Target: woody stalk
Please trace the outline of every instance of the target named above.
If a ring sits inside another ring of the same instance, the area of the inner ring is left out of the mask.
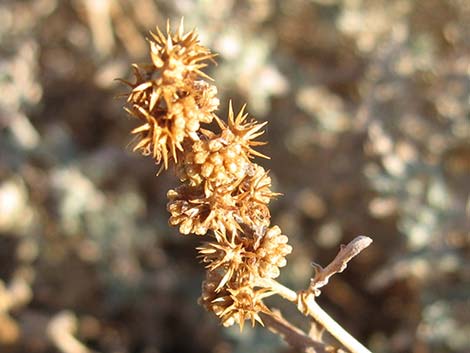
[[[325,268],[318,267],[308,289],[296,292],[275,281],[286,264],[286,257],[293,250],[280,228],[270,222],[269,201],[279,195],[272,191],[270,173],[252,160],[256,157],[269,158],[254,149],[266,143],[256,140],[262,135],[265,124],[249,119],[243,107],[236,115],[230,102],[226,122],[214,114],[219,105],[216,86],[210,83],[212,79],[202,71],[216,55],[200,44],[195,30],[185,33],[182,21],[175,34],[171,32],[169,22],[164,35],[158,27],[149,37],[151,63],[133,66],[134,82],[122,81],[130,87],[125,110],[141,124],[132,131],[137,141],[133,150],[153,158],[160,172],[174,165],[181,185],[168,192],[169,224],[179,227],[180,234],[204,236],[207,241],[198,247],[199,257],[206,267],[207,273],[199,303],[215,314],[224,326],[239,325],[241,330],[246,320],[264,325],[283,336],[290,344],[325,352],[326,345],[309,337],[288,323],[264,303],[264,299],[275,294],[295,303],[303,313],[310,316],[334,336],[351,352],[369,352],[318,306],[315,299],[332,274],[342,271],[350,259],[371,243],[368,237],[359,237],[342,249],[333,262]],[[214,121],[218,131],[208,128]]]

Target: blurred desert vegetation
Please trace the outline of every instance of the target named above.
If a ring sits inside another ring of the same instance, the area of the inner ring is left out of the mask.
[[[130,129],[135,126],[115,97],[126,89],[112,79],[130,77],[130,63],[148,61],[145,34],[170,18],[175,26],[182,15],[188,28],[197,27],[203,43],[219,53],[218,64],[210,69],[221,94],[221,117],[225,116],[229,97],[237,108],[247,101],[250,114],[269,122],[264,152],[273,158],[260,163],[271,170],[276,190],[285,194],[272,205],[274,224],[279,224],[295,249],[280,280],[294,288],[305,288],[312,273],[311,261],[326,265],[341,244],[362,233],[374,238],[374,244],[328,285],[319,301],[336,319],[375,352],[468,352],[470,339],[470,1],[466,0],[216,0],[155,1],[151,0],[1,0],[0,11],[0,352],[75,353],[289,352],[289,348],[264,329],[225,329],[196,303],[204,270],[195,257],[198,238],[181,236],[167,225],[166,192],[176,182],[171,170],[158,177],[152,161],[131,152]]]

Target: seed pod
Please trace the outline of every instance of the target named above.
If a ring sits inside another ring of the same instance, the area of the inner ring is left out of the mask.
[[[219,192],[212,192],[207,197],[203,185],[195,186],[184,184],[175,189],[170,190],[167,194],[169,201],[166,207],[171,214],[169,223],[174,226],[179,226],[179,229],[182,234],[190,234],[205,235],[209,230],[226,229],[235,229],[239,227],[237,220],[235,219],[237,209],[235,205],[235,200],[222,190]]]
[[[262,299],[274,294],[266,289],[255,289],[247,283],[238,283],[234,281],[229,282],[222,290],[217,290],[217,284],[220,279],[220,275],[214,272],[208,272],[206,279],[202,285],[202,293],[198,303],[204,306],[206,310],[214,312],[219,318],[224,326],[227,327],[237,323],[242,331],[245,320],[249,319],[254,327],[256,321],[263,325],[263,323],[259,315],[260,312],[270,314],[272,313],[264,304]]]
[[[158,165],[163,162],[164,169],[168,168],[170,158],[177,162],[178,154],[182,152],[184,139],[199,140],[198,133],[201,123],[209,124],[214,119],[214,111],[218,108],[217,89],[203,80],[196,81],[198,77],[210,78],[200,70],[208,65],[203,61],[212,60],[214,56],[206,47],[200,45],[197,34],[194,30],[184,34],[182,21],[177,33],[171,35],[168,24],[166,37],[157,27],[156,34],[150,33],[149,43],[152,63],[140,66],[133,65],[135,80],[135,84],[121,80],[131,87],[131,91],[126,95],[128,105],[126,109],[130,114],[140,120],[142,124],[131,132],[139,137],[134,149],[145,155],[151,155]]]

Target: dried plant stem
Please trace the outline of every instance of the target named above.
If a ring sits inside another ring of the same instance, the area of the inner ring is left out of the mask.
[[[349,261],[372,243],[372,239],[364,236],[358,236],[345,246],[341,246],[340,251],[330,264],[324,269],[320,266],[315,264],[317,273],[312,279],[311,283],[308,289],[304,291],[296,292],[285,286],[273,279],[267,278],[260,278],[257,282],[258,286],[269,289],[284,298],[297,304],[298,309],[303,313],[310,316],[327,330],[332,335],[348,349],[353,353],[370,353],[370,351],[359,342],[343,328],[318,305],[315,299],[320,293],[319,288],[325,285],[330,277],[336,273],[342,272],[346,267]]]
[[[318,305],[313,294],[303,295],[306,293],[302,292],[298,293],[285,286],[273,279],[263,279],[257,283],[263,287],[268,288],[275,292],[282,297],[297,304],[299,310],[310,316],[320,324],[346,348],[353,353],[372,353],[358,341],[342,327]]]
[[[343,272],[346,268],[349,261],[372,243],[372,239],[366,236],[358,236],[346,245],[342,245],[339,252],[331,263],[324,268],[317,264],[313,264],[316,272],[314,277],[312,279],[308,291],[318,297],[321,293],[320,288],[326,285],[331,277],[335,274]]]
[[[258,278],[256,282],[256,286],[269,289],[278,295],[292,302],[297,302],[299,297],[297,292],[294,291],[275,280],[274,279],[264,278]]]
[[[263,313],[260,315],[265,326],[272,332],[280,336],[291,346],[303,352],[328,353],[330,348],[325,344],[315,340],[300,329],[291,324],[291,323],[282,317],[281,313],[277,310],[272,310],[273,314],[269,315]]]
[[[348,349],[353,353],[371,353],[370,351],[351,335],[320,307],[316,301],[313,295],[309,295],[305,300],[306,307],[308,311],[308,314],[312,317],[319,323],[331,334]]]

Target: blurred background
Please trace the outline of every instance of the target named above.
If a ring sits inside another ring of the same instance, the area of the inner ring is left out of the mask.
[[[197,26],[202,42],[220,55],[208,72],[215,78],[221,96],[220,116],[225,117],[230,97],[237,109],[247,101],[249,112],[259,120],[269,120],[263,151],[273,159],[258,162],[271,170],[275,190],[285,194],[272,204],[273,222],[281,227],[294,247],[280,281],[295,289],[305,288],[313,270],[311,262],[327,265],[342,244],[363,233],[375,239],[373,245],[351,262],[347,271],[333,278],[318,301],[329,313],[375,352],[470,352],[470,2],[466,0],[216,0],[155,1],[151,0],[1,0],[0,11],[0,353],[78,353],[291,352],[287,346],[264,328],[223,329],[213,315],[196,304],[205,270],[195,257],[200,238],[181,236],[167,225],[166,190],[178,184],[171,169],[157,178],[154,162],[133,152],[129,131],[137,125],[122,110],[123,101],[114,97],[127,90],[113,78],[130,78],[130,63],[148,61],[146,33],[171,18],[174,27],[184,15],[187,30]],[[294,323],[309,328],[292,305],[273,300]]]

